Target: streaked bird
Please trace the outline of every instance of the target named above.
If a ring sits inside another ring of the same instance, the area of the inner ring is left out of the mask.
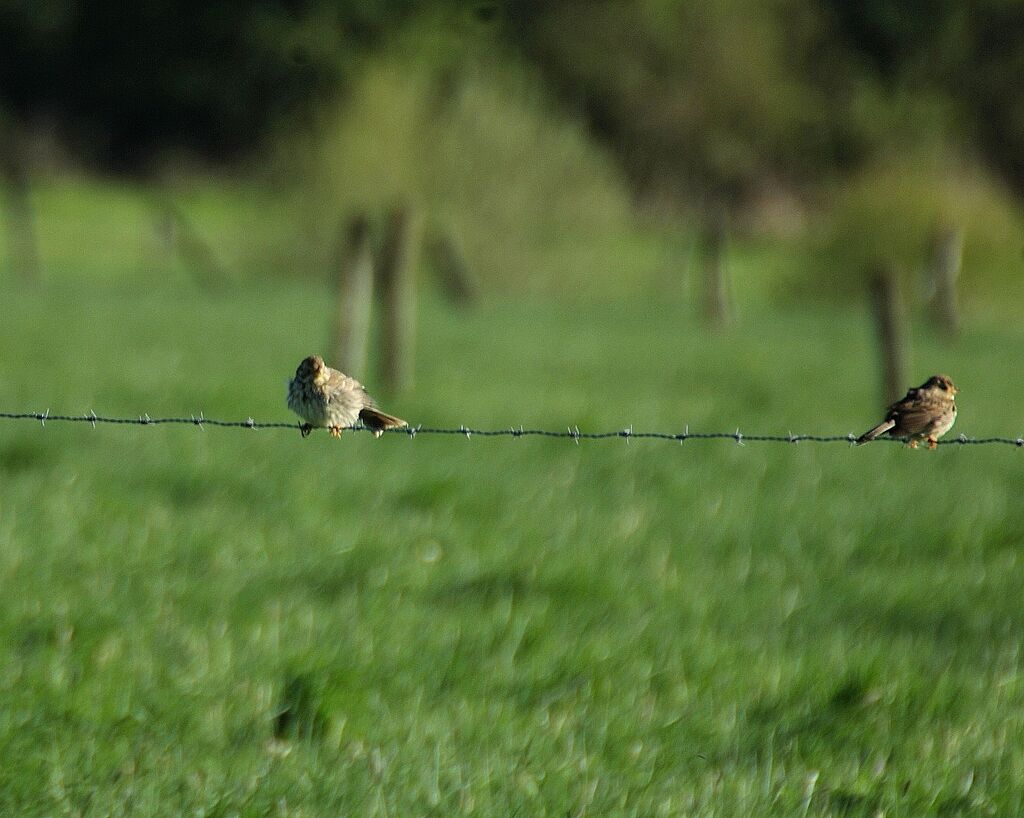
[[[287,400],[288,407],[302,419],[301,432],[303,437],[308,436],[313,428],[327,428],[332,437],[340,437],[342,429],[353,426],[358,419],[379,438],[386,429],[403,427],[407,425],[404,420],[380,411],[361,383],[339,371],[326,366],[322,358],[315,355],[306,358],[301,362],[289,384]]]
[[[871,441],[886,433],[893,437],[907,440],[910,447],[916,448],[922,440],[927,440],[930,449],[936,448],[938,439],[952,428],[958,415],[954,397],[959,391],[950,378],[944,375],[934,375],[919,387],[910,389],[904,398],[889,407],[884,421],[865,433],[856,441],[858,445]]]

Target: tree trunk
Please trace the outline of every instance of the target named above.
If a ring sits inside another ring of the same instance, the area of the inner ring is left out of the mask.
[[[932,301],[932,317],[939,330],[949,339],[959,335],[960,325],[957,285],[962,264],[963,242],[962,230],[948,226],[940,229],[934,237],[930,262]]]
[[[719,212],[709,218],[705,224],[702,239],[702,256],[704,287],[703,315],[707,324],[713,327],[723,327],[732,320],[732,308],[729,289],[728,275],[725,264],[726,235],[727,233],[725,213]]]
[[[213,249],[184,212],[173,200],[171,196],[161,191],[157,191],[152,194],[151,199],[157,220],[156,229],[160,236],[177,255],[194,282],[200,287],[207,290],[224,289],[230,277],[222,264],[218,261]]]
[[[884,406],[887,407],[905,394],[907,383],[909,344],[905,310],[901,296],[897,275],[890,265],[878,264],[871,278],[871,293],[877,324],[880,347]]]
[[[360,379],[365,378],[370,330],[374,269],[373,247],[369,220],[365,214],[358,214],[349,219],[341,235],[337,280],[337,302],[334,337],[330,347],[339,368],[347,374]]]
[[[450,233],[443,231],[432,231],[426,243],[425,249],[429,259],[430,267],[434,271],[443,293],[452,303],[461,306],[471,306],[477,299],[477,289],[460,248]]]
[[[383,368],[383,381],[386,389],[393,394],[407,390],[413,386],[416,307],[416,271],[420,232],[418,215],[409,204],[397,207],[388,215],[380,262],[381,291],[384,307],[384,318],[382,338]]]
[[[29,283],[39,283],[41,276],[41,271],[34,212],[31,201],[29,176],[22,138],[15,125],[6,125],[0,120],[0,183],[4,196],[5,221],[7,222],[8,252],[10,269],[15,276]]]

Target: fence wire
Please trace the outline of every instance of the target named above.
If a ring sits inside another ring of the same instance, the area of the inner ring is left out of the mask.
[[[462,436],[468,439],[475,437],[535,437],[568,439],[578,443],[583,440],[622,439],[649,439],[682,443],[693,440],[728,440],[740,445],[748,443],[837,443],[854,444],[859,436],[849,433],[844,435],[778,434],[744,434],[738,428],[733,432],[691,432],[687,426],[682,432],[634,431],[633,426],[614,431],[584,432],[574,425],[562,430],[529,429],[522,426],[499,429],[478,429],[461,425],[457,428],[437,428],[411,425],[406,427],[386,430],[388,434],[405,436],[413,440],[420,435]],[[51,422],[85,423],[95,427],[100,424],[139,426],[187,425],[199,428],[237,428],[253,430],[275,429],[302,430],[299,422],[261,422],[249,417],[244,420],[222,420],[205,417],[202,413],[185,417],[152,417],[147,414],[136,417],[113,417],[97,415],[93,412],[82,415],[52,414],[47,410],[43,412],[0,413],[1,420],[25,420],[38,422],[43,426]],[[995,437],[975,438],[961,434],[957,437],[938,441],[938,445],[979,445],[1000,444],[1024,448],[1024,437]],[[363,425],[343,427],[347,431],[368,431]],[[872,442],[885,441],[900,443],[901,439],[885,437]]]

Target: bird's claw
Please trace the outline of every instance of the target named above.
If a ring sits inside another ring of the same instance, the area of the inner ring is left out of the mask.
[[[342,432],[342,427],[338,426],[330,426],[329,429],[329,433],[332,438],[340,439]]]

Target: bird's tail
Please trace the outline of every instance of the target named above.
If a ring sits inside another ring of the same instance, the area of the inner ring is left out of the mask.
[[[375,437],[380,437],[385,430],[392,428],[399,428],[407,426],[407,422],[397,417],[389,415],[373,408],[365,408],[360,411],[359,416],[363,424],[373,433]]]
[[[861,435],[856,441],[857,446],[873,440],[892,429],[896,424],[894,419],[887,419],[875,427]]]

